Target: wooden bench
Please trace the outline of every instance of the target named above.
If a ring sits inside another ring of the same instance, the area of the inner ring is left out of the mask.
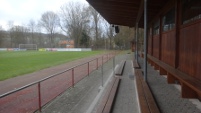
[[[136,82],[137,86],[138,97],[139,101],[140,109],[141,113],[160,113],[160,109],[159,111],[157,104],[155,102],[154,97],[153,97],[150,89],[149,88],[148,84],[144,81],[142,73],[143,72],[139,69],[135,69]]]
[[[112,80],[108,86],[106,90],[107,92],[104,94],[100,104],[99,105],[97,110],[96,113],[109,113],[113,110],[112,109],[116,95],[116,91],[117,92],[120,81],[119,77],[113,77]]]
[[[136,60],[134,60],[133,63],[133,67],[136,69],[140,68],[140,67]]]
[[[118,76],[122,75],[126,61],[124,60],[125,61],[121,61],[121,62],[115,71],[115,75],[120,75]]]
[[[157,66],[158,66],[160,73],[160,75],[167,75],[167,81],[169,84],[173,84],[177,83],[181,84],[181,96],[184,98],[199,98],[200,100],[201,94],[201,81],[180,71],[178,69],[174,69],[176,68],[170,66],[155,58],[149,55],[148,54],[148,58],[151,63],[152,61],[152,65]]]

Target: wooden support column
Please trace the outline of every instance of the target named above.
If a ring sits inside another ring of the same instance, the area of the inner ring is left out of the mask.
[[[175,4],[176,8],[175,7],[176,11],[176,17],[175,15],[176,19],[175,18],[176,22],[175,25],[176,23],[176,38],[175,41],[176,41],[175,45],[176,43],[175,48],[176,46],[175,53],[175,63],[174,67],[177,68],[179,67],[179,52],[180,38],[180,27],[182,23],[181,20],[182,13],[181,10],[182,12],[181,7],[182,9],[181,4],[181,0],[176,0],[176,6]]]
[[[151,67],[152,66],[154,66],[154,62],[153,61],[149,59]]]
[[[167,80],[168,84],[175,84],[176,79],[177,80],[172,74],[168,73],[167,74]]]
[[[159,70],[159,67],[155,62],[154,67],[155,70]]]
[[[161,56],[162,51],[161,53],[162,49],[161,50],[162,46],[162,17],[160,15],[159,26],[159,60],[161,60],[161,59],[162,54]]]
[[[143,68],[144,76],[144,80],[147,81],[147,0],[144,0],[144,70]]]
[[[153,56],[153,23],[151,26],[151,56]]]
[[[150,62],[151,66],[154,66],[154,63],[152,61]]]
[[[197,93],[188,86],[186,84],[182,83],[181,84],[181,91],[182,95],[181,93],[183,99],[184,98],[198,98],[198,97]]]
[[[150,61],[147,57],[147,62],[150,63]]]
[[[167,71],[160,67],[159,66],[160,75],[167,75]]]
[[[138,23],[136,23],[136,51],[135,49],[136,53],[136,60],[138,64]]]

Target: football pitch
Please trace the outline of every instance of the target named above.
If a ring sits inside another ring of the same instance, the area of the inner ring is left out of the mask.
[[[36,71],[53,66],[65,63],[78,59],[94,55],[103,53],[103,51],[96,51],[78,52],[58,52],[46,51],[41,52],[37,51],[8,51],[4,52],[0,52],[0,81],[14,77],[29,73]]]

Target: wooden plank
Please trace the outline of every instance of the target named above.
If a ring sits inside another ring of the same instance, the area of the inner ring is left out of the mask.
[[[117,90],[118,90],[118,87],[120,82],[120,78],[118,77],[114,77],[111,82],[107,88],[107,92],[105,93],[103,98],[99,106],[98,107],[97,111],[95,112],[98,113],[110,113],[112,109],[113,105]]]
[[[143,87],[144,92],[147,103],[149,107],[150,113],[160,113],[160,112],[156,103],[155,102],[155,101],[150,89],[149,88],[148,84],[144,81],[142,74],[142,72],[138,72],[141,82],[141,83]]]
[[[147,103],[143,89],[143,86],[142,86],[139,74],[139,71],[137,70],[135,70],[136,79],[137,89],[139,102],[141,113],[151,113],[149,111],[149,107]]]
[[[159,45],[160,45],[159,39],[159,35],[154,35],[153,38],[153,56],[158,59],[159,57],[159,47],[160,49]]]
[[[116,78],[115,82],[110,93],[108,100],[105,107],[103,111],[103,113],[110,113],[112,109],[115,97],[116,97],[116,93],[118,89],[120,79],[118,78]]]
[[[104,95],[104,96],[101,101],[100,105],[99,105],[97,110],[96,113],[102,113],[104,109],[106,104],[109,97],[109,95],[113,86],[114,83],[116,79],[116,77],[113,77],[112,80],[108,86],[106,91],[107,91]]]
[[[115,71],[115,75],[122,75],[126,61],[121,61],[120,65],[119,66]]]
[[[140,68],[140,67],[136,60],[134,60],[133,63],[133,67],[136,68]]]
[[[148,58],[155,62],[158,65],[164,69],[169,73],[168,76],[169,77],[168,80],[170,83],[174,83],[172,82],[176,79],[179,80],[179,81],[184,87],[182,95],[183,95],[182,97],[188,98],[193,97],[195,96],[188,96],[188,95],[192,95],[191,94],[187,94],[187,95],[187,97],[184,93],[185,93],[187,89],[187,93],[189,89],[190,92],[190,88],[193,92],[194,90],[197,94],[201,94],[201,81],[193,77],[186,74],[187,73],[182,72],[177,69],[175,69],[175,68],[168,65],[149,55],[148,54]]]
[[[171,30],[167,32],[162,33],[161,37],[162,36],[161,40],[162,38],[161,45],[161,61],[162,61],[169,65],[174,67],[175,65],[175,55],[176,45],[177,45],[174,40],[176,40],[175,33],[176,35],[176,32],[175,29]]]

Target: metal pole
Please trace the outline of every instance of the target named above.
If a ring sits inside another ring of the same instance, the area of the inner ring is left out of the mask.
[[[147,81],[147,0],[144,0],[144,80]]]
[[[113,73],[115,69],[115,57],[113,57]]]
[[[109,58],[108,55],[110,54],[107,54],[107,62]]]
[[[102,56],[102,66],[103,64],[103,57],[105,56]]]
[[[72,68],[72,85],[74,88],[74,68]]]
[[[135,48],[134,55],[134,61],[136,58],[136,50]],[[135,32],[136,34],[136,26],[134,30]],[[134,36],[135,38],[133,39],[136,39],[136,35]],[[135,40],[135,42],[136,42],[136,41]]]
[[[98,69],[98,57],[97,59],[97,71]]]
[[[89,70],[90,72],[89,67],[89,61],[88,64],[88,77],[89,75]]]
[[[39,112],[41,113],[41,90],[39,89],[41,89],[40,85],[40,81],[38,84],[38,95],[39,99],[38,97],[39,101],[38,100],[39,104],[38,102],[39,107]]]
[[[101,70],[102,74],[102,88],[103,86],[103,56],[102,59],[102,66]]]
[[[136,60],[138,63],[138,23],[136,23]]]

